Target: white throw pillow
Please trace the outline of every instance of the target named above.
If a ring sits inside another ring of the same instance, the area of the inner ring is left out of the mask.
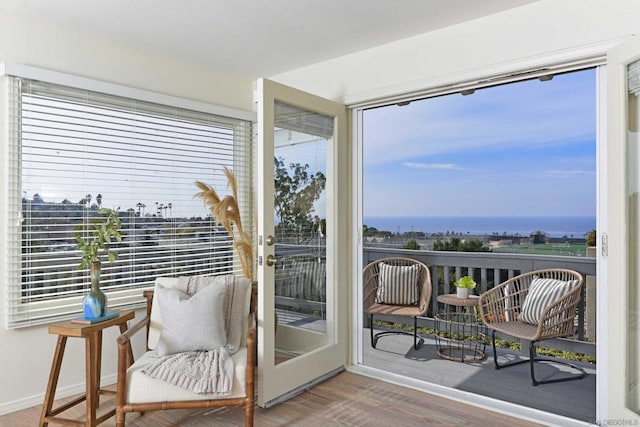
[[[419,298],[419,288],[418,284],[420,269],[420,265],[400,266],[387,264],[383,262],[379,267],[377,294],[374,302],[382,304],[405,305],[417,305]]]
[[[191,296],[176,289],[169,289],[157,285],[156,290],[162,322],[162,331],[155,351],[161,356],[188,351],[209,350],[226,346],[227,336],[225,309],[226,286],[209,286]]]
[[[521,311],[518,320],[523,322],[537,325],[540,321],[543,313],[548,306],[571,292],[578,283],[578,280],[562,281],[556,279],[546,278],[542,278],[535,276],[530,285],[529,290],[522,305]]]

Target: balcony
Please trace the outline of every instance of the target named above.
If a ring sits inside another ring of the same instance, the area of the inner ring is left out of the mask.
[[[582,363],[588,377],[578,381],[542,385],[532,388],[527,364],[499,371],[494,370],[490,344],[486,349],[487,356],[480,362],[463,363],[442,359],[437,355],[434,337],[427,332],[424,346],[414,351],[412,338],[407,336],[388,336],[378,341],[378,349],[373,349],[370,345],[368,316],[363,316],[363,366],[372,368],[441,386],[476,394],[581,421],[591,422],[595,421],[595,364]],[[478,283],[478,294],[522,272],[559,267],[575,270],[589,277],[583,289],[583,298],[577,313],[575,338],[544,341],[542,347],[595,356],[595,288],[596,258],[497,253],[420,251],[380,248],[364,248],[363,265],[385,257],[400,256],[418,259],[430,267],[433,288],[430,307],[425,317],[419,318],[418,326],[426,332],[435,327],[434,314],[440,311],[437,300],[438,295],[454,293],[453,282],[462,275],[473,275]],[[276,301],[280,304],[278,311],[280,322],[312,327],[323,320],[310,312],[305,315],[289,312],[286,307],[296,307],[295,312],[305,308],[323,312],[324,295],[318,292],[318,262],[308,281],[308,292],[301,287],[299,277],[303,272],[288,275],[287,280],[298,276],[297,282],[277,287]],[[539,377],[550,376],[562,367],[552,364],[539,364]],[[304,258],[302,247],[298,247],[294,255],[291,248],[280,248],[279,254]],[[375,317],[390,324],[409,323],[406,318]],[[501,357],[514,358],[519,357],[519,350],[500,350]],[[520,345],[526,355],[527,342]],[[377,324],[373,327],[377,329],[382,326]]]
[[[437,354],[433,336],[427,336],[423,347],[418,350],[413,350],[411,337],[393,336],[382,338],[378,343],[379,351],[370,346],[367,319],[365,315],[363,341],[363,365],[435,384],[473,393],[583,421],[595,421],[595,364],[583,364],[588,376],[580,381],[541,385],[534,389],[530,382],[528,364],[498,371],[494,369],[490,346],[487,346],[487,357],[481,362],[463,363],[441,359]],[[455,292],[454,281],[462,275],[472,275],[478,282],[478,294],[522,272],[559,267],[576,270],[586,276],[596,276],[596,263],[595,258],[476,252],[455,252],[421,251],[365,248],[363,255],[363,266],[377,259],[392,256],[403,256],[418,259],[430,267],[433,292],[427,317],[419,319],[418,326],[432,329],[434,325],[433,316],[439,312],[437,296]],[[590,287],[588,292],[583,292],[583,298],[576,317],[576,335],[571,339],[560,339],[545,341],[543,347],[595,356],[595,342],[592,334],[595,304],[593,292]],[[561,367],[557,365],[539,364],[541,375],[551,375]],[[500,355],[511,359],[519,356],[519,351],[501,350]],[[391,322],[407,322],[404,318],[387,318]],[[528,343],[520,343],[525,354]],[[586,324],[587,317],[592,324]]]

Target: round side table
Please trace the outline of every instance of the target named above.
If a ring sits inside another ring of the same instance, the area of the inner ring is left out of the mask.
[[[454,361],[462,362],[479,361],[485,358],[486,339],[487,335],[486,328],[479,320],[476,310],[480,298],[474,295],[464,298],[459,298],[454,294],[446,294],[437,296],[437,301],[443,305],[444,310],[436,315],[436,346],[438,355],[442,358]]]

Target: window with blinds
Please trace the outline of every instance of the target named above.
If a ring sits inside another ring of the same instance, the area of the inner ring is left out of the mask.
[[[151,287],[158,276],[241,273],[228,232],[215,222],[201,200],[193,197],[198,190],[194,183],[198,179],[215,187],[223,197],[230,191],[223,171],[226,166],[234,173],[238,182],[240,208],[244,224],[252,225],[252,122],[9,76],[9,152],[8,249],[8,327],[36,324],[81,313],[81,301],[89,286],[88,270],[78,270],[81,259],[74,238],[99,220],[98,209],[102,207],[117,209],[122,222],[123,241],[114,247],[119,257],[114,263],[103,262],[100,283],[107,295],[109,308],[134,306],[142,301],[142,290]]]

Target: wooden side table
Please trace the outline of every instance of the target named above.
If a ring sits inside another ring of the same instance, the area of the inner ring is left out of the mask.
[[[437,296],[437,301],[445,306],[444,312],[436,314],[436,346],[438,355],[445,359],[462,362],[483,360],[485,356],[486,340],[486,327],[477,320],[477,313],[468,309],[477,307],[480,297],[472,295],[467,298],[459,298],[454,294],[446,294]],[[455,306],[455,310],[450,309]]]
[[[48,426],[49,421],[64,425],[94,427],[116,414],[114,409],[97,418],[97,409],[99,405],[99,394],[115,395],[115,391],[100,390],[101,355],[102,351],[102,331],[108,327],[119,326],[120,332],[125,333],[128,327],[127,321],[133,319],[136,314],[133,310],[119,312],[118,317],[94,324],[79,324],[66,321],[51,324],[48,329],[49,333],[58,335],[57,343],[40,419],[39,426]],[[58,407],[53,410],[53,404],[61,366],[65,349],[67,337],[85,338],[86,374],[86,394]],[[57,415],[80,403],[86,400],[86,422],[59,417]],[[129,346],[129,365],[133,359],[131,346]]]

